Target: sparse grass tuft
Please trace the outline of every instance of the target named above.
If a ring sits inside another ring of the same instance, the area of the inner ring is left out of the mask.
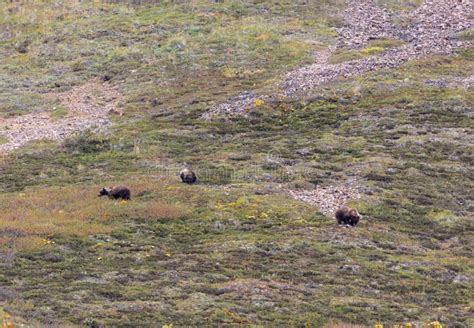
[[[371,40],[365,48],[358,50],[348,50],[340,49],[333,54],[329,60],[329,63],[334,64],[355,60],[362,59],[366,57],[382,53],[387,49],[399,47],[405,44],[403,41],[397,39],[385,38],[375,40]]]
[[[5,144],[9,142],[9,139],[3,136],[0,136],[0,145]]]
[[[459,40],[466,41],[470,41],[474,40],[474,28],[458,33],[457,37]]]
[[[59,105],[54,107],[53,106],[53,110],[51,113],[51,117],[53,120],[57,120],[63,118],[67,116],[69,112],[64,106]]]

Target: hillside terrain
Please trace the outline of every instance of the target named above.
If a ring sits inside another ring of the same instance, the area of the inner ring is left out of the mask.
[[[473,168],[474,144],[474,47],[473,1],[429,0],[189,1],[69,1],[0,2],[0,323],[22,327],[135,327],[246,326],[366,327],[381,323],[388,326],[409,324],[420,327],[436,321],[447,327],[472,327],[474,323],[474,196]],[[357,208],[363,217],[356,227],[337,226],[333,212],[343,204]],[[133,198],[127,202],[96,197],[102,186],[129,185]],[[182,184],[177,175],[185,162],[198,174],[197,185]]]

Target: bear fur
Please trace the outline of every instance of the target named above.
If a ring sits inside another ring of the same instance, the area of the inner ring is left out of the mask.
[[[111,199],[115,199],[130,200],[131,196],[131,192],[129,188],[124,186],[113,186],[115,187],[107,188],[102,188],[99,193],[98,195],[99,197],[103,196],[107,196]]]
[[[196,182],[197,178],[194,172],[187,168],[184,168],[184,169],[180,171],[180,176],[183,183],[192,184],[193,184]]]
[[[356,209],[350,208],[351,207],[341,206],[335,213],[336,221],[337,219],[338,224],[341,224],[353,226],[357,225],[359,221],[361,218],[361,216]]]

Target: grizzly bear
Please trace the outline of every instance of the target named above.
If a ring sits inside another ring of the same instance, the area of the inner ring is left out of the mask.
[[[113,186],[115,187],[107,188],[102,188],[99,193],[98,195],[99,197],[103,196],[107,196],[111,199],[117,199],[130,200],[131,194],[130,190],[128,187],[122,186]]]
[[[341,206],[335,213],[335,216],[337,220],[338,224],[343,224],[353,226],[357,225],[361,217],[361,216],[356,209],[350,208],[345,206]]]
[[[180,176],[183,183],[192,184],[193,184],[196,182],[197,178],[194,172],[187,168],[184,168],[184,169],[180,171]]]

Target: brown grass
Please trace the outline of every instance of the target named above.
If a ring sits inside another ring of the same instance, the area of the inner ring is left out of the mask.
[[[29,190],[22,193],[4,196],[0,197],[0,209],[2,213],[2,219],[0,222],[0,228],[2,232],[11,231],[12,233],[44,235],[51,234],[83,234],[100,233],[109,229],[104,229],[100,223],[89,221],[100,218],[102,213],[105,213],[108,209],[109,205],[97,197],[95,193],[78,186],[73,187],[53,187],[40,190]]]
[[[128,219],[167,220],[183,217],[187,212],[179,206],[168,204],[152,198],[143,202],[132,197],[132,201],[118,201],[97,197],[100,186],[91,186],[77,185],[64,187],[52,187],[40,189],[32,189],[19,193],[0,196],[0,244],[16,250],[35,248],[48,243],[48,237],[56,235],[77,236],[83,236],[107,233],[111,231],[116,220]],[[160,188],[148,182],[130,184],[132,192],[138,193]]]
[[[148,202],[142,206],[138,207],[132,208],[127,214],[134,218],[139,219],[147,219],[164,221],[176,218],[184,217],[185,211],[179,207],[157,201],[151,201],[153,202]]]

